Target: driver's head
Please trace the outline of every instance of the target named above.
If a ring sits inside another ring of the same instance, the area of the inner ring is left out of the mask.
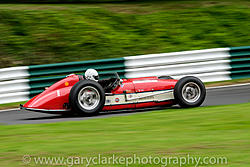
[[[85,73],[85,77],[87,80],[91,80],[98,81],[99,77],[98,72],[94,69],[88,69]]]

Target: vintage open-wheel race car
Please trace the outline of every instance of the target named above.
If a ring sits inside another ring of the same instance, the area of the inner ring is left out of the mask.
[[[75,114],[94,115],[102,111],[108,111],[129,109],[145,108],[159,106],[170,106],[178,103],[180,106],[185,108],[190,107],[196,107],[202,104],[206,95],[206,90],[204,85],[200,79],[192,76],[188,76],[184,77],[179,80],[174,79],[168,76],[156,77],[146,77],[127,79],[120,79],[118,74],[116,72],[114,76],[107,79],[95,81],[86,79],[83,75],[72,74],[52,85],[40,94],[36,96],[20,107],[22,109],[33,111],[58,114]]]

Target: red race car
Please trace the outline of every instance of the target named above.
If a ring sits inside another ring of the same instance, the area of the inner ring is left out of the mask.
[[[190,76],[184,77],[179,80],[176,80],[168,76],[156,77],[147,77],[128,79],[120,79],[118,74],[116,73],[108,79],[98,80],[98,78],[94,79],[90,79],[85,76],[72,74],[54,84],[38,95],[33,98],[19,108],[26,110],[58,114],[67,113],[75,114],[94,115],[101,111],[107,111],[127,109],[131,109],[144,108],[158,106],[170,106],[178,103],[182,107],[196,107],[202,104],[206,95],[206,90],[204,85],[200,79]]]

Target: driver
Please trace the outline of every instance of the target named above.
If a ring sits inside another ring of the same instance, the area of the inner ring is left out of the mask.
[[[97,82],[104,88],[105,92],[109,92],[114,89],[114,87],[118,86],[117,85],[116,78],[112,78],[99,80],[99,76],[97,71],[94,69],[88,69],[85,73],[85,79],[90,80],[96,81]]]
[[[88,80],[92,80],[98,82],[99,78],[98,72],[94,69],[88,69],[85,73],[85,78]]]

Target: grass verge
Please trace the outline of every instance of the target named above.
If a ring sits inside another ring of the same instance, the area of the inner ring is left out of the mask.
[[[250,79],[248,78],[246,79],[237,79],[225,81],[221,81],[213,82],[205,83],[206,87],[212,87],[221,86],[234,85],[241,84],[250,83]]]
[[[25,101],[21,102],[10,103],[4,104],[0,104],[0,110],[9,109],[15,108],[19,108],[20,103],[21,104],[23,104],[27,101]]]
[[[23,155],[32,155],[32,158],[39,156],[94,156],[100,154],[103,156],[110,156],[115,153],[118,156],[129,156],[135,154],[139,156],[184,156],[188,154],[195,156],[223,156],[228,158],[228,165],[218,165],[221,166],[248,166],[250,162],[249,158],[250,154],[249,148],[250,136],[250,126],[249,122],[250,116],[249,111],[250,107],[250,103],[243,104],[222,106],[203,107],[188,109],[171,109],[142,113],[137,113],[132,115],[88,120],[83,121],[28,125],[1,125],[0,141],[0,164],[3,166],[19,166],[23,165],[22,159]],[[38,166],[32,161],[31,166]],[[120,166],[118,165],[107,165],[110,166]],[[158,165],[147,165],[150,166],[160,166]],[[139,164],[131,166],[141,166]],[[195,166],[193,165],[184,165],[187,166]]]

